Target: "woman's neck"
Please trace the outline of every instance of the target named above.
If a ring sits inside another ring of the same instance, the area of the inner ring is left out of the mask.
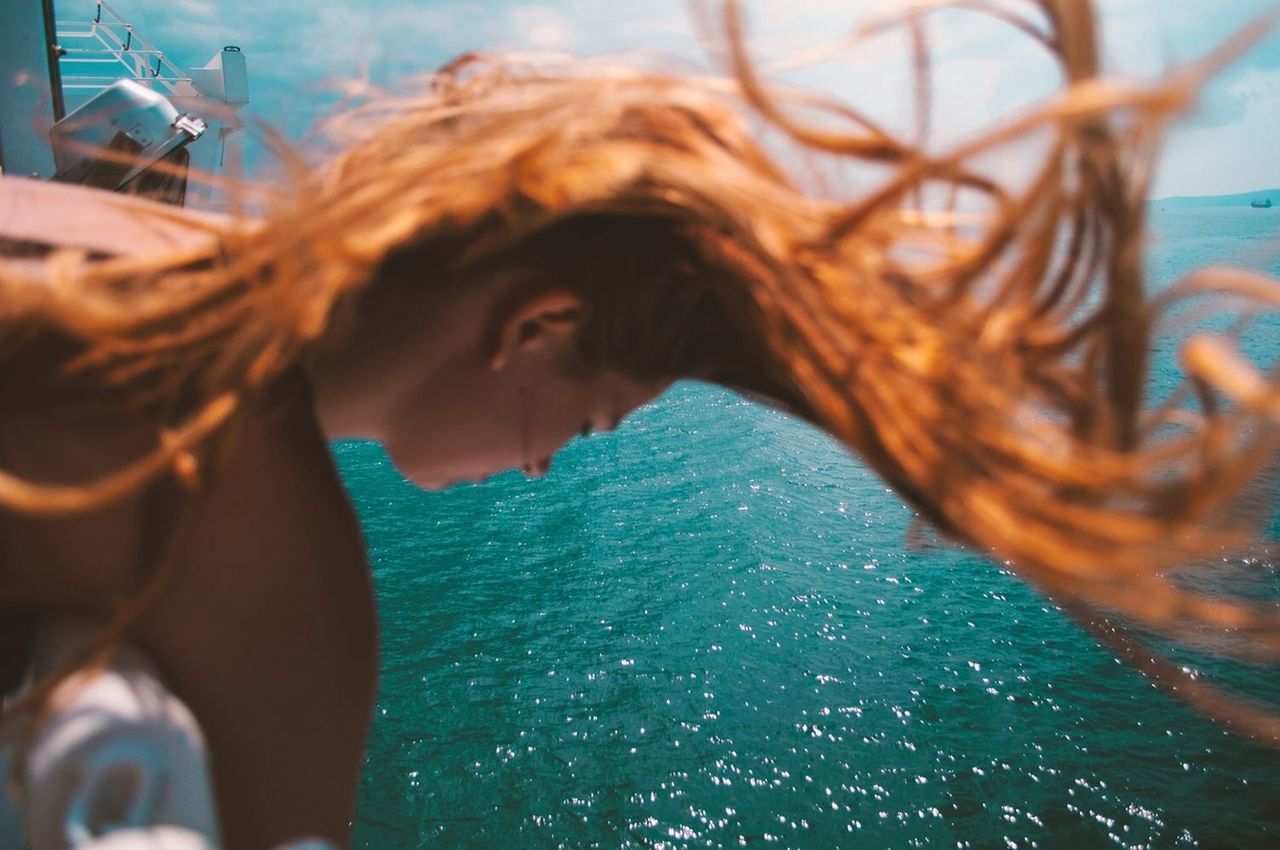
[[[419,286],[398,286],[379,292],[376,286],[353,307],[344,323],[316,348],[303,365],[314,388],[317,417],[328,439],[353,438],[383,440],[386,426],[405,393],[434,381],[442,370],[451,369],[457,355],[477,345],[484,304],[482,294],[475,291],[455,291],[447,295],[426,284]]]

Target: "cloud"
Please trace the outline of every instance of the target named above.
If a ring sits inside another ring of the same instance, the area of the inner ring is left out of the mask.
[[[1195,111],[1183,121],[1185,126],[1203,128],[1226,128],[1240,123],[1254,110],[1264,110],[1276,119],[1276,130],[1280,132],[1280,67],[1266,63],[1256,64],[1251,62],[1246,65],[1238,65],[1212,79],[1200,94]]]
[[[210,0],[170,0],[170,5],[175,13],[187,20],[195,19],[208,20],[214,18],[217,13],[217,6]]]
[[[540,5],[516,6],[510,13],[510,20],[514,29],[523,36],[522,40],[530,46],[538,49],[555,50],[567,48],[570,42],[571,25],[564,15],[548,6]]]
[[[1187,121],[1176,127],[1170,138],[1157,186],[1156,196],[1180,194],[1222,194],[1274,187],[1277,183],[1276,138],[1280,131],[1280,68],[1248,70],[1230,84],[1237,96],[1234,108],[1239,118],[1228,124],[1214,125],[1202,120]]]
[[[1280,97],[1280,70],[1263,70],[1259,68],[1248,68],[1230,86],[1231,94],[1252,107],[1267,101],[1273,101]]]

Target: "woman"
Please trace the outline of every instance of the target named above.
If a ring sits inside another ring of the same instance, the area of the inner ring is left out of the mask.
[[[1067,95],[953,152],[929,156],[844,108],[772,92],[755,77],[731,6],[724,38],[737,84],[611,69],[459,59],[423,95],[369,106],[349,126],[376,127],[272,197],[262,221],[201,219],[85,193],[63,202],[51,187],[4,186],[23,211],[92,207],[87,217],[165,234],[171,245],[85,244],[49,225],[7,223],[10,260],[0,267],[0,502],[0,599],[12,621],[71,610],[105,625],[18,707],[29,722],[64,673],[102,665],[124,637],[146,649],[198,720],[209,744],[222,831],[229,847],[266,847],[307,834],[344,842],[374,689],[375,620],[360,534],[325,443],[352,434],[381,440],[402,472],[427,488],[516,468],[538,476],[572,436],[606,429],[679,377],[715,381],[771,401],[825,428],[862,456],[938,531],[1004,559],[1084,621],[1098,608],[1177,637],[1212,625],[1247,637],[1245,652],[1274,660],[1280,634],[1274,613],[1176,587],[1165,571],[1250,539],[1233,500],[1272,450],[1275,388],[1219,341],[1189,344],[1186,363],[1202,407],[1145,415],[1140,399],[1154,309],[1142,296],[1140,258],[1146,153],[1162,122],[1190,98],[1199,75],[1176,76],[1155,89],[1123,89],[1098,82],[1094,23],[1084,3],[1044,0],[1045,31],[1033,20],[1013,20],[1061,61]],[[753,113],[805,150],[892,168],[878,189],[853,202],[801,190],[752,137]],[[1006,187],[973,164],[981,154],[1042,129],[1053,138],[1039,170],[1025,187]],[[1276,739],[1272,715],[1184,685],[1179,695],[1249,733]],[[1120,631],[1098,632],[1156,679],[1172,674]],[[1212,285],[1274,301],[1272,282],[1223,272]]]

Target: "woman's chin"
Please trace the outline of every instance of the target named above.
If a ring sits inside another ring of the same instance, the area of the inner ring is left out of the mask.
[[[419,489],[425,491],[436,492],[448,489],[460,480],[440,475],[415,473],[406,475],[407,479]]]
[[[432,492],[444,491],[460,485],[476,485],[485,483],[492,475],[436,476],[415,476],[410,479],[421,490]]]

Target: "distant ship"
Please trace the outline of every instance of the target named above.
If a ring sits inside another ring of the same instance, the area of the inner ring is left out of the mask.
[[[1272,201],[1268,198],[1261,201],[1252,201],[1250,205],[1252,208],[1263,209],[1268,209],[1272,207]]]

